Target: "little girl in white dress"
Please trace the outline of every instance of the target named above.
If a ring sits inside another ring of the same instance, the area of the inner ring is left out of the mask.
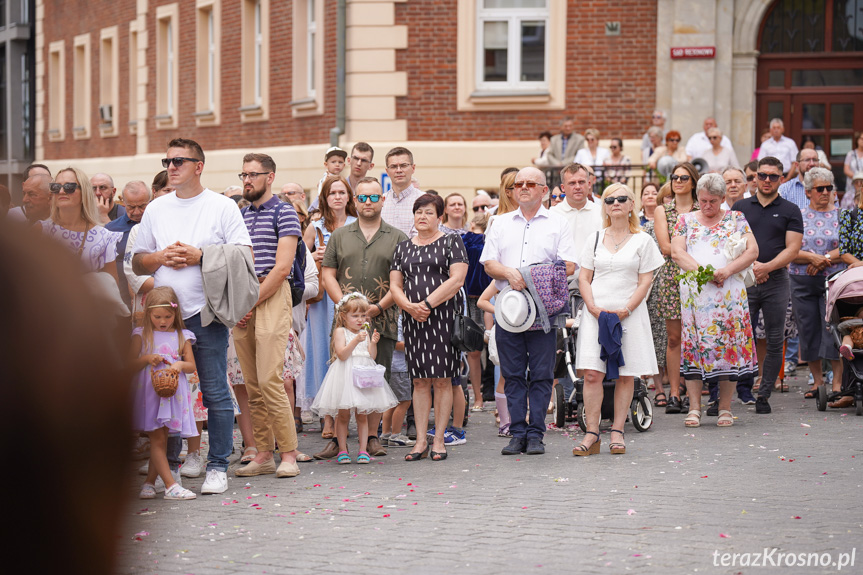
[[[336,418],[336,433],[339,449],[337,460],[340,464],[352,463],[347,446],[348,426],[352,409],[355,413],[359,439],[359,452],[356,463],[366,464],[371,461],[367,451],[368,429],[367,414],[385,411],[397,405],[398,401],[384,378],[385,368],[374,361],[380,336],[376,329],[369,335],[366,314],[369,307],[368,300],[360,293],[354,292],[344,296],[336,306],[337,318],[332,334],[330,354],[332,362],[310,409],[319,416],[329,415]]]

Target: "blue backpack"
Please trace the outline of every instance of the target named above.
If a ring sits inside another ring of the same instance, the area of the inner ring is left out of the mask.
[[[293,263],[291,272],[288,278],[291,289],[292,306],[297,306],[302,300],[305,288],[305,283],[306,247],[301,236],[298,241],[295,257]],[[276,206],[276,212],[273,219],[273,228],[277,238],[279,234],[278,223],[281,211],[281,206],[287,203],[280,201]],[[244,215],[248,208],[243,208],[242,212]]]

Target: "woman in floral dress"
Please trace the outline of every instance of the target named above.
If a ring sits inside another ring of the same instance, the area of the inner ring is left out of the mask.
[[[725,183],[719,174],[707,174],[699,180],[696,188],[700,210],[683,215],[678,219],[671,242],[673,259],[684,272],[697,270],[699,266],[712,265],[715,269],[713,280],[698,290],[694,282],[680,280],[682,334],[682,370],[692,408],[685,419],[686,427],[699,427],[701,416],[701,395],[703,383],[719,383],[719,418],[716,425],[723,427],[734,425],[730,409],[735,383],[738,379],[754,374],[757,368],[746,288],[739,274],[756,260],[758,253],[757,243],[742,213],[720,209],[725,193]],[[735,259],[728,261],[724,249],[734,233],[747,240],[746,250]]]

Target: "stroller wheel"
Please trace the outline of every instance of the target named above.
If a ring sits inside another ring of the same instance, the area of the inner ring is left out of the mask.
[[[816,406],[818,411],[826,411],[828,399],[827,398],[827,390],[826,385],[821,384],[818,388],[816,398]]]
[[[653,409],[651,400],[647,396],[642,398],[634,399],[631,405],[631,417],[633,425],[637,431],[642,432],[646,431],[651,427],[653,419]]]
[[[856,415],[859,416],[863,415],[863,400],[857,397],[856,402]]]
[[[563,385],[559,383],[558,385],[554,386],[553,409],[553,421],[556,426],[561,429],[565,427],[566,409]]]

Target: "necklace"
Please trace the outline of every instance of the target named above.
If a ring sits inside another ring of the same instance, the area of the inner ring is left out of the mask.
[[[627,232],[624,236],[620,241],[616,241],[613,234],[612,235],[609,230],[609,236],[614,244],[614,250],[615,252],[619,250],[620,246],[627,240],[630,235],[631,232]]]

